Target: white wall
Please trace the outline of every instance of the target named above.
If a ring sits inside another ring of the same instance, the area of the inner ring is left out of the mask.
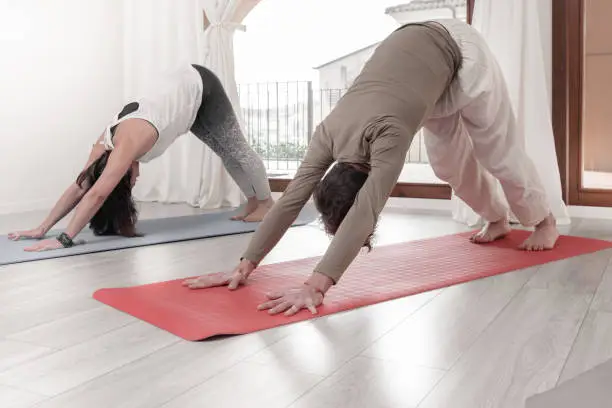
[[[100,134],[106,122],[121,108],[123,88],[122,0],[1,0],[0,8],[0,213],[15,212],[49,208],[79,172],[87,158],[91,145]]]

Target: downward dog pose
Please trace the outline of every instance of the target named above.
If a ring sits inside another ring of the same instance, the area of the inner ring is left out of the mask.
[[[266,172],[262,161],[244,138],[231,103],[221,83],[215,74],[206,68],[198,65],[186,65],[163,77],[156,85],[154,92],[126,105],[94,144],[85,167],[74,183],[70,185],[43,222],[36,229],[11,233],[8,238],[15,240],[23,238],[42,238],[60,220],[76,207],[74,216],[66,230],[56,238],[43,240],[25,250],[30,251],[42,251],[75,245],[73,239],[88,223],[96,235],[115,234],[130,237],[136,236],[137,213],[132,198],[131,192],[139,173],[139,162],[147,162],[160,156],[177,138],[190,131],[222,158],[224,166],[248,199],[244,211],[232,219],[250,222],[261,221],[273,204]]]
[[[340,278],[363,246],[371,248],[371,240],[378,218],[403,168],[405,157],[415,133],[423,126],[430,163],[437,176],[450,184],[458,196],[487,221],[483,229],[470,238],[475,243],[487,243],[503,237],[510,231],[509,210],[513,212],[523,225],[535,227],[531,235],[520,247],[525,250],[553,249],[559,235],[542,185],[533,163],[524,150],[500,68],[484,40],[474,28],[458,20],[439,20],[404,26],[395,31],[382,42],[344,97],[316,129],[306,155],[294,179],[258,228],[239,264],[234,271],[186,280],[184,284],[193,289],[227,285],[233,290],[243,283],[280,239],[312,194],[327,232],[334,236],[328,250],[303,286],[272,294],[259,308],[273,314],[293,315],[304,307],[315,313],[325,294]],[[495,179],[499,180],[510,206],[510,210],[496,196]],[[325,173],[335,161],[335,166]]]

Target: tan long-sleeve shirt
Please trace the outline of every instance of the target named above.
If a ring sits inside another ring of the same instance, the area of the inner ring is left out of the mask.
[[[355,81],[333,110],[316,129],[305,156],[295,176],[281,197],[269,212],[255,233],[243,257],[258,264],[278,242],[293,222],[330,166],[335,162],[368,163],[371,169],[367,179],[315,271],[329,277],[336,283],[357,255],[376,224],[378,218],[403,168],[406,155],[414,136],[452,80],[460,63],[460,54],[457,45],[443,27],[434,23],[430,25],[411,25],[395,31],[380,44]]]

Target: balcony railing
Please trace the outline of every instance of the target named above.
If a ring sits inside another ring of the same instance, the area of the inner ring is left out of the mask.
[[[297,169],[305,153],[314,129],[331,111],[347,89],[314,89],[310,81],[292,81],[290,82],[274,82],[247,84],[238,84],[238,90],[248,141],[263,159],[270,176],[291,174]],[[425,150],[422,133],[418,132],[406,157],[406,163],[429,163]]]

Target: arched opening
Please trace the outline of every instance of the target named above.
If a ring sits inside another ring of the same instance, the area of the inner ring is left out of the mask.
[[[401,24],[438,18],[457,18],[466,20],[473,2],[462,0],[414,0],[409,2],[398,0],[364,0],[357,3],[351,0],[264,0],[244,20],[247,31],[237,33],[235,38],[236,74],[242,110],[249,140],[264,159],[274,190],[281,191],[291,179],[305,152],[314,128],[331,110],[358,74],[381,40]],[[393,195],[433,198],[450,198],[450,188],[435,177],[429,165],[421,134],[416,137],[406,159],[405,170],[400,177],[398,187],[411,185],[410,192],[395,191]]]

